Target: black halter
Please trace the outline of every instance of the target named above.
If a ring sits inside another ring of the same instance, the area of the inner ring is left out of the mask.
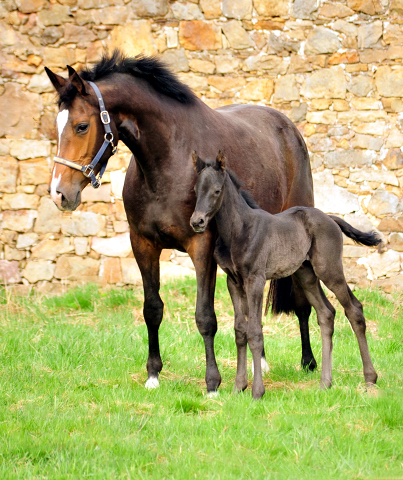
[[[101,178],[106,168],[110,156],[115,154],[117,150],[117,146],[115,146],[113,142],[114,138],[110,125],[110,117],[108,112],[105,108],[105,105],[100,91],[96,84],[89,81],[89,83],[95,92],[98,99],[100,110],[100,117],[105,130],[104,141],[102,145],[90,164],[86,165],[82,165],[58,156],[54,156],[54,162],[62,164],[82,172],[84,176],[91,179],[91,184],[95,189],[101,186]],[[98,178],[95,175],[94,170],[109,144],[112,148],[111,154],[101,167]]]

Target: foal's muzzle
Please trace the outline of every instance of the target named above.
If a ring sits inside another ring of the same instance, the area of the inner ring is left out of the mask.
[[[190,220],[190,224],[193,230],[197,233],[202,233],[206,230],[207,224],[206,218],[205,215],[199,214],[194,213],[191,218]]]

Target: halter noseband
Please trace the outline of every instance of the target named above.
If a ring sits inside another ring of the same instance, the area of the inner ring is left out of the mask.
[[[106,168],[109,157],[101,167],[98,178],[95,175],[94,170],[108,146],[110,145],[112,148],[111,156],[115,154],[117,150],[117,146],[115,146],[113,142],[114,138],[110,125],[110,117],[108,112],[105,108],[105,105],[100,91],[96,84],[89,81],[89,83],[95,92],[99,103],[100,111],[100,117],[105,130],[104,141],[102,145],[90,164],[86,165],[82,165],[58,156],[54,156],[54,162],[62,164],[82,172],[84,176],[91,179],[91,184],[93,188],[98,188],[101,184],[101,178]]]

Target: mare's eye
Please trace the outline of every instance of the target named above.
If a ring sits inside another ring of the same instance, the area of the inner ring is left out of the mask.
[[[83,124],[78,124],[76,127],[76,131],[79,135],[80,134],[86,133],[89,127],[89,124],[81,123]]]
[[[219,188],[218,187],[215,191],[215,195],[217,196],[221,193],[221,189]]]

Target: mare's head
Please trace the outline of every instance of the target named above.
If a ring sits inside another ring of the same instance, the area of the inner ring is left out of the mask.
[[[196,203],[195,210],[190,220],[190,224],[195,232],[201,233],[205,231],[210,221],[215,215],[221,206],[223,197],[225,176],[226,162],[224,154],[220,151],[215,160],[206,162],[199,158],[194,151],[192,155],[193,163],[198,176],[197,182],[195,188],[197,198]]]
[[[70,77],[66,79],[47,69],[45,70],[59,96],[58,102],[59,110],[56,121],[58,138],[57,143],[57,157],[72,162],[77,165],[73,168],[65,164],[55,163],[53,169],[49,187],[51,198],[60,210],[72,211],[78,207],[81,201],[81,191],[91,180],[75,167],[89,165],[103,144],[105,133],[103,122],[101,121],[99,101],[95,92],[88,82],[81,78],[72,67],[68,67]],[[103,153],[97,166],[94,170],[96,175],[112,153],[113,146],[109,145]],[[111,123],[112,134],[117,137],[116,127]],[[109,138],[113,138],[111,134]]]

